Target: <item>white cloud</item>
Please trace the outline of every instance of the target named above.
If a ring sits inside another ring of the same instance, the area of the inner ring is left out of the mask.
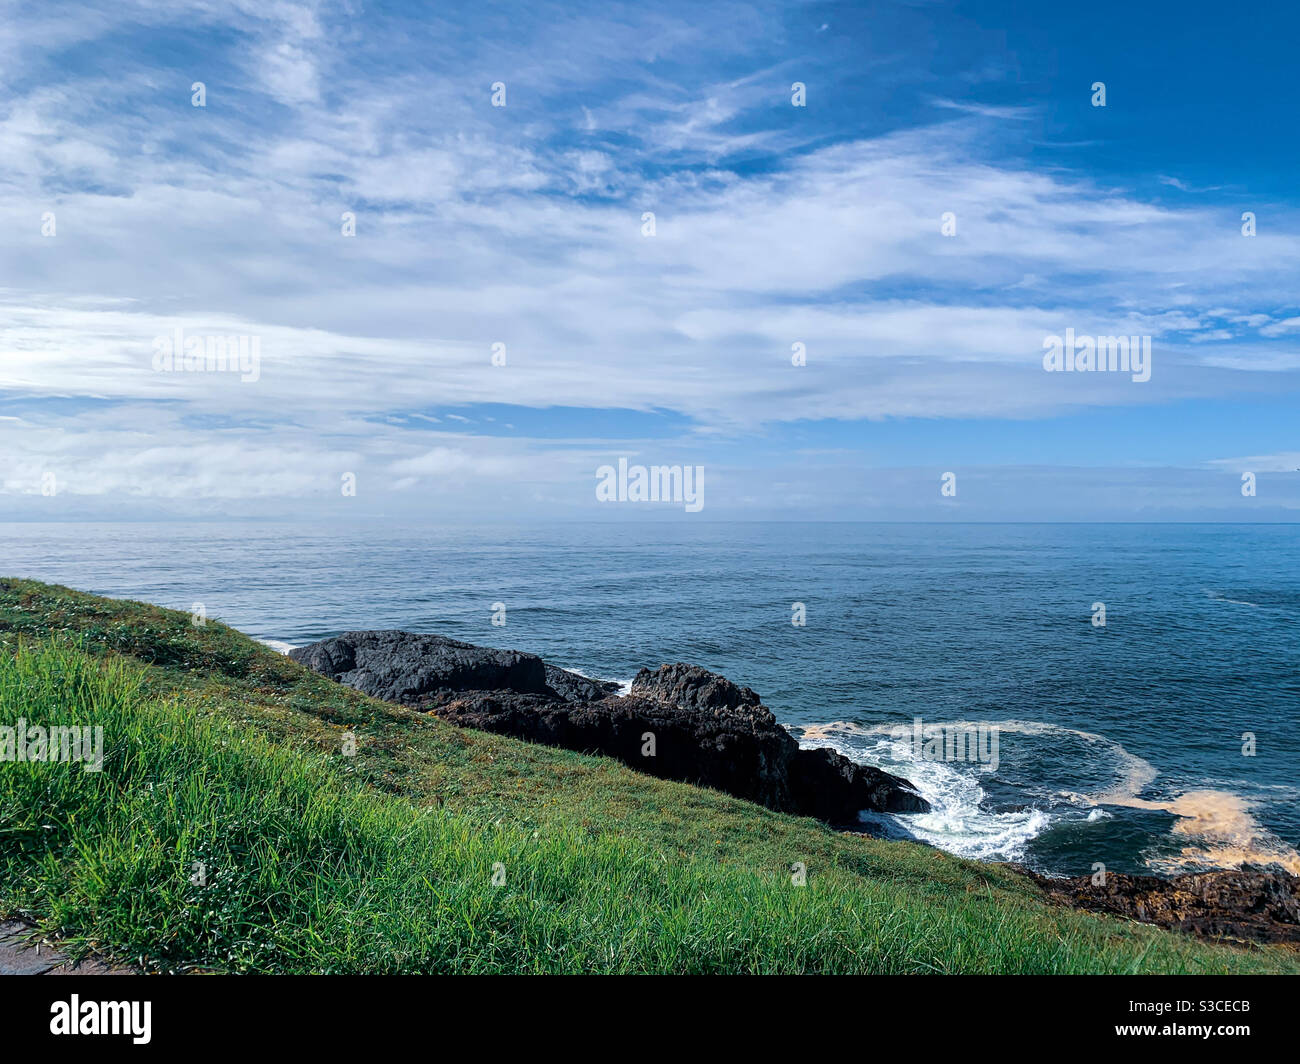
[[[1252,392],[1260,375],[1300,371],[1294,340],[1300,223],[1292,210],[1273,209],[1267,231],[1247,241],[1222,205],[1163,206],[1062,170],[1040,170],[990,156],[987,131],[1030,111],[935,98],[949,122],[826,144],[788,106],[796,59],[734,77],[710,71],[674,80],[663,60],[705,45],[727,58],[772,35],[769,22],[738,7],[701,14],[698,26],[628,7],[552,22],[526,13],[528,39],[466,34],[450,12],[410,54],[394,36],[343,38],[332,5],[240,2],[126,6],[140,26],[219,26],[235,37],[244,80],[230,85],[212,75],[208,109],[188,106],[189,77],[139,61],[112,78],[90,73],[0,96],[0,222],[10,242],[0,275],[0,389],[18,406],[4,422],[6,491],[32,493],[46,464],[68,468],[70,493],[277,499],[333,492],[339,470],[362,464],[395,490],[418,490],[428,478],[527,482],[563,492],[599,443],[542,441],[473,434],[485,422],[443,409],[483,403],[670,412],[693,420],[691,444],[806,420],[1039,416],[1086,407]],[[1157,339],[1151,384],[1043,374],[1042,337],[1069,327],[1095,334],[1144,333]],[[152,338],[175,329],[257,335],[263,362],[259,381],[151,371]],[[21,49],[0,47],[22,70],[111,28],[86,8],[87,20],[16,20]],[[510,106],[492,109],[487,86],[498,75],[510,82]],[[342,211],[357,212],[357,236],[340,235]],[[807,344],[808,366],[789,365],[792,342]],[[59,235],[41,237],[40,216],[55,211]],[[641,211],[656,212],[656,236],[640,236]],[[43,398],[83,400],[75,418]],[[493,343],[508,345],[507,366],[490,364]],[[956,216],[956,236],[940,234],[943,213]]]
[[[1300,331],[1300,316],[1287,318],[1259,328],[1259,332],[1263,335],[1269,337],[1277,337],[1293,332]]]

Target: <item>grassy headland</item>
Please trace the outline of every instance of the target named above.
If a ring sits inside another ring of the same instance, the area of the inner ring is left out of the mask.
[[[75,952],[91,947],[154,969],[244,972],[1300,972],[1300,956],[1283,948],[1220,945],[1051,905],[1032,883],[1004,868],[963,861],[919,845],[851,836],[715,792],[642,775],[615,762],[470,731],[344,689],[218,622],[196,628],[187,614],[23,580],[0,579],[0,724],[99,725],[104,728],[104,770],[90,773],[73,764],[0,762],[0,917],[23,915]],[[806,866],[806,885],[795,885],[790,868]]]

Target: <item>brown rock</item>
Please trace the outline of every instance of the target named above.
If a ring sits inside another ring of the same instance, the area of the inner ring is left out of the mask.
[[[1091,876],[1048,878],[1024,869],[1052,899],[1079,908],[1118,915],[1172,929],[1187,931],[1199,936],[1270,942],[1300,943],[1300,878],[1281,871],[1245,866],[1241,869],[1186,874],[1169,878],[1108,872],[1104,886],[1093,885]]]

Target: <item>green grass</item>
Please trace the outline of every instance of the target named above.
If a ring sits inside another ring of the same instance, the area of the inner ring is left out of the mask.
[[[468,731],[367,698],[316,675],[221,624],[193,627],[188,615],[21,580],[0,580],[0,721],[103,726],[105,769],[91,774],[72,764],[0,764],[0,916],[23,915],[74,953],[93,948],[153,969],[249,972],[1300,972],[1298,955],[1284,949],[1219,945],[1050,905],[1031,883],[1004,868],[961,861],[920,845],[850,836],[710,791],[646,777],[613,762]],[[789,867],[807,865],[807,885],[794,885]],[[358,736],[355,757],[341,752],[348,732]],[[206,872],[202,885],[190,881],[197,861]]]

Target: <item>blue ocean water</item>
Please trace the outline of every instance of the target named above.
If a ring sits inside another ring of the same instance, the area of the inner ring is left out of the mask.
[[[525,650],[599,678],[629,680],[639,667],[678,661],[697,663],[751,687],[794,733],[912,778],[935,806],[929,815],[880,818],[876,827],[973,857],[1022,861],[1048,872],[1083,874],[1099,862],[1114,870],[1164,872],[1274,860],[1300,872],[1300,525],[1043,525],[710,523],[662,523],[421,528],[263,524],[0,524],[0,571],[187,610],[201,602],[208,614],[261,639],[296,645],[350,629],[401,628]],[[997,742],[997,763],[931,759],[895,730],[919,719],[926,725],[983,726]],[[794,603],[805,604],[806,625],[792,625]],[[505,626],[491,624],[496,603],[505,604]],[[1097,602],[1105,605],[1106,626],[1093,624]]]

